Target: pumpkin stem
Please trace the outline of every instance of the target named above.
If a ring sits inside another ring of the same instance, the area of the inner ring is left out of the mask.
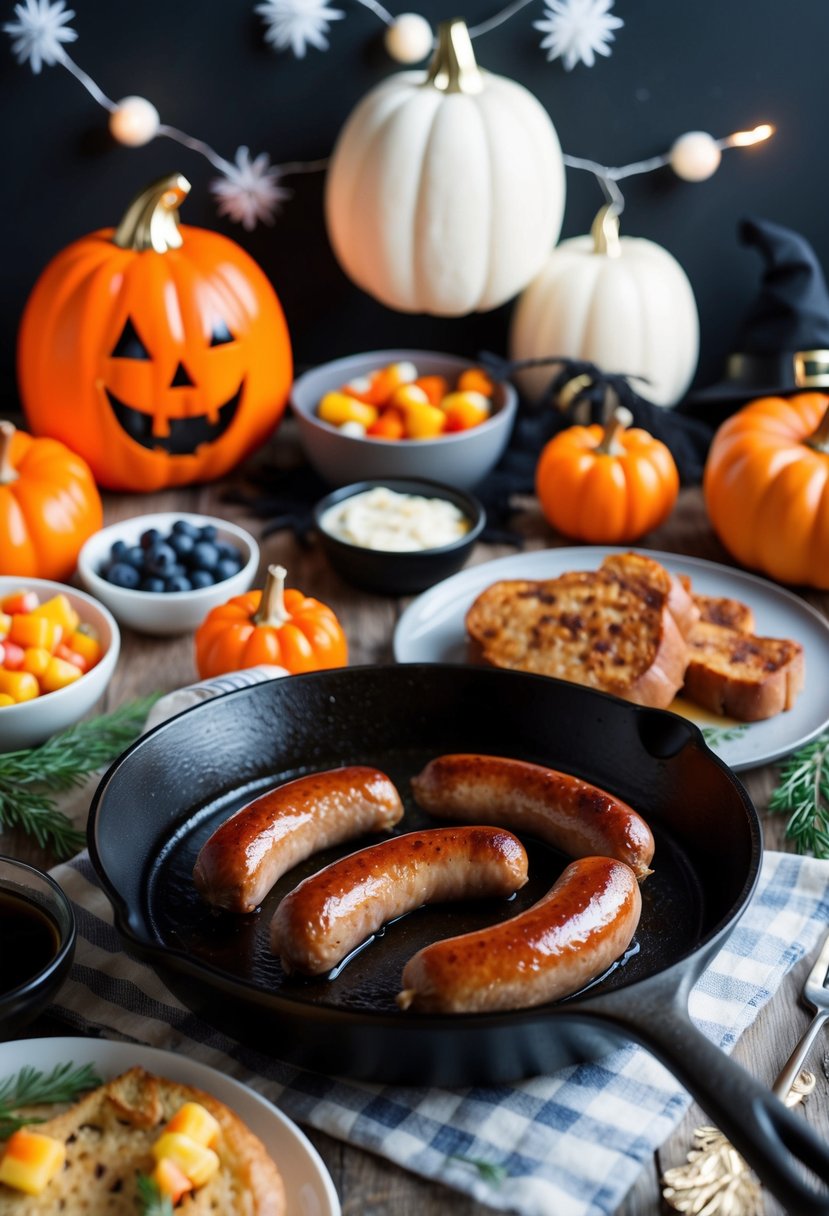
[[[829,453],[829,404],[827,407],[819,424],[815,432],[804,441],[808,446],[820,452]]]
[[[591,234],[594,244],[594,253],[613,258],[621,257],[622,250],[619,234],[619,213],[615,204],[608,204],[598,212],[591,227]]]
[[[445,93],[477,94],[484,90],[484,80],[476,61],[467,26],[463,20],[455,19],[440,23],[438,30],[438,42],[425,83]]]
[[[287,570],[281,566],[272,565],[268,567],[266,581],[259,607],[253,618],[254,625],[280,627],[290,620],[291,616],[286,607],[284,598],[285,582],[287,575]]]
[[[183,242],[179,228],[178,209],[190,191],[190,183],[180,174],[172,174],[158,180],[135,197],[123,217],[113,237],[113,243],[122,248],[138,251],[153,250],[163,254],[170,249],[181,247]]]
[[[598,454],[617,455],[621,450],[619,446],[615,441],[618,434],[632,424],[634,420],[631,411],[623,406],[617,406],[605,426],[604,435],[595,450]]]
[[[4,420],[0,422],[0,485],[10,484],[19,478],[19,473],[11,463],[11,443],[16,429],[12,423]]]

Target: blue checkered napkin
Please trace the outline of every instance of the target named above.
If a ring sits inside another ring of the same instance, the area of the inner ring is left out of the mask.
[[[112,922],[112,911],[85,854],[52,872],[74,902],[79,928],[76,962],[54,1010],[79,1031],[93,1031],[187,1054],[251,1085],[296,1120],[384,1156],[403,1167],[462,1191],[493,1208],[533,1216],[605,1216],[615,1211],[654,1150],[668,1138],[690,1101],[668,1072],[641,1048],[629,1046],[593,1063],[508,1086],[452,1090],[394,1088],[341,1081],[297,1069],[257,1053],[217,1033],[182,1006],[150,969],[124,955]],[[714,1042],[729,1050],[778,987],[787,970],[815,946],[829,922],[829,863],[769,852],[765,857],[757,894],[725,946],[694,988],[689,1006],[694,1019]]]

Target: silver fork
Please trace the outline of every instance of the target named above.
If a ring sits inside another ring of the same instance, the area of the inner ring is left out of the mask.
[[[829,1016],[829,989],[826,982],[829,977],[829,935],[827,935],[817,959],[805,983],[802,993],[803,1001],[815,1011],[812,1021],[798,1042],[772,1087],[776,1096],[784,1100],[792,1087],[817,1036]]]

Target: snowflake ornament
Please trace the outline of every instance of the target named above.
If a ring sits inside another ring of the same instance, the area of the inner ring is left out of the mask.
[[[34,73],[39,74],[43,65],[50,66],[62,62],[67,58],[62,44],[76,40],[78,34],[66,24],[75,16],[74,11],[66,9],[64,0],[26,0],[25,4],[16,4],[14,10],[18,21],[5,23],[2,28],[12,39],[12,50],[20,64],[29,63]]]
[[[233,221],[240,223],[248,231],[253,230],[258,222],[272,224],[280,203],[291,196],[291,191],[280,185],[281,172],[278,167],[271,165],[268,153],[260,153],[255,159],[251,159],[248,147],[241,147],[237,150],[235,164],[227,164],[222,176],[210,182],[210,189],[218,201],[218,213],[227,216]]]
[[[327,34],[330,22],[345,17],[344,12],[326,6],[325,0],[265,0],[254,8],[261,15],[267,28],[265,39],[278,51],[290,48],[296,57],[304,58],[308,44],[322,51],[328,50]]]
[[[544,18],[533,23],[534,27],[546,35],[540,44],[542,50],[547,50],[547,60],[561,58],[565,70],[570,70],[580,61],[590,68],[594,65],[596,53],[608,57],[611,52],[608,44],[615,38],[613,31],[623,26],[624,22],[610,12],[614,0],[546,0]]]

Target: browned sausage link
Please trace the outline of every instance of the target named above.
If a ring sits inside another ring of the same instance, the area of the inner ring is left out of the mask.
[[[402,835],[347,856],[304,880],[282,900],[271,923],[271,946],[288,972],[295,970],[314,975],[327,972],[387,922],[426,903],[473,898],[510,896],[527,882],[527,855],[519,840],[504,829],[478,826],[427,830]]]
[[[462,1013],[520,1009],[556,1000],[577,991],[604,972],[629,947],[641,914],[641,896],[635,875],[627,864],[605,857],[586,857],[570,864],[546,896],[522,914],[490,928],[438,942],[417,952],[403,969],[403,990],[396,998],[400,1007],[429,1012]]]
[[[193,876],[197,889],[210,904],[236,912],[250,912],[258,906],[282,874],[317,851],[372,831],[390,830],[403,816],[403,806],[396,787],[384,773],[372,767],[352,766],[309,775],[277,787],[246,805],[221,825],[204,844],[196,860]]]
[[[444,755],[430,762],[412,782],[416,803],[434,816],[483,823],[495,823],[534,835],[573,857],[605,855],[627,863],[641,880],[649,874],[655,844],[648,824],[629,805],[605,791],[574,776],[528,762],[496,756],[471,754]]]

